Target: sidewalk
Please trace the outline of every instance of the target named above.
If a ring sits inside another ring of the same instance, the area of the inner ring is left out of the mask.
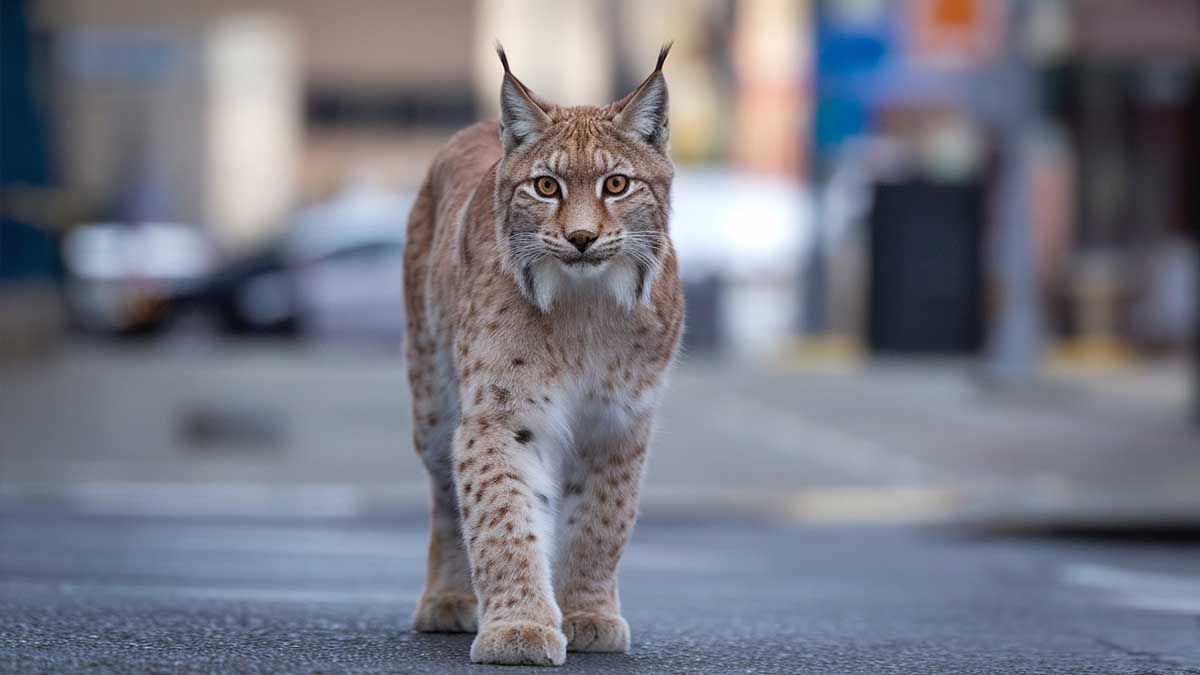
[[[988,393],[961,363],[887,363],[839,373],[777,372],[691,360],[677,368],[661,419],[644,492],[644,513],[652,517],[733,517],[766,515],[795,521],[848,522],[1045,519],[1200,522],[1200,435],[1187,418],[1186,374],[1164,367],[1111,377],[1076,377],[1053,388],[1053,393],[1026,398]],[[338,353],[268,343],[192,350],[77,346],[51,360],[0,367],[0,509],[44,508],[103,513],[351,515],[423,510],[427,493],[423,470],[411,449],[404,369],[399,354]]]

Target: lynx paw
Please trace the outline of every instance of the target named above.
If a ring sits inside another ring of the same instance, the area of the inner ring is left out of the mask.
[[[498,622],[486,626],[477,636],[471,647],[470,658],[472,662],[511,665],[562,665],[566,658],[566,639],[561,632],[553,628],[529,622]]]
[[[568,649],[572,651],[585,652],[625,652],[629,649],[630,633],[627,622],[621,616],[588,612],[573,612],[565,615],[563,622],[563,631],[568,640]]]
[[[416,631],[423,632],[475,632],[477,628],[477,602],[474,595],[452,594],[424,595],[419,602],[413,618],[413,626]]]

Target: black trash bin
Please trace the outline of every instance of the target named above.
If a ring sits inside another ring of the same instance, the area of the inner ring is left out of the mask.
[[[868,343],[872,352],[883,354],[973,354],[980,349],[982,338],[982,284],[981,239],[983,215],[983,188],[977,183],[938,183],[922,180],[876,184],[869,222],[871,236],[868,329]]]

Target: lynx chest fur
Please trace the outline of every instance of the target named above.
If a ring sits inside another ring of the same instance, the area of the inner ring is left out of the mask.
[[[636,518],[638,492],[654,416],[682,332],[683,302],[668,225],[673,167],[668,156],[667,89],[661,70],[665,48],[653,73],[632,94],[604,107],[559,107],[538,98],[511,74],[502,50],[501,122],[473,126],[454,136],[432,164],[410,217],[405,263],[409,379],[413,396],[414,443],[432,479],[433,513],[426,586],[413,619],[417,630],[478,632],[470,652],[473,662],[555,665],[565,662],[566,650],[625,651],[630,629],[620,613],[615,570]]]

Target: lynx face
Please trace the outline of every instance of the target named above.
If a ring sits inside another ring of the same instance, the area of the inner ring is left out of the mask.
[[[605,107],[555,107],[536,97],[506,69],[502,93],[502,156],[496,190],[497,237],[505,263],[524,295],[545,313],[564,294],[604,289],[629,310],[646,302],[664,254],[673,168],[667,154],[667,86],[658,69],[634,93]]]

